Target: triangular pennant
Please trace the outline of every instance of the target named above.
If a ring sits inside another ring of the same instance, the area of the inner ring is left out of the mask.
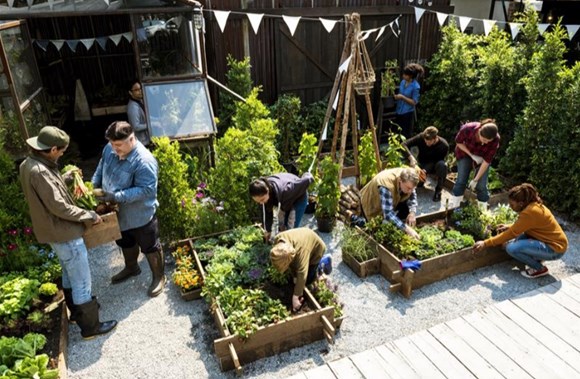
[[[122,37],[126,39],[128,43],[131,43],[133,39],[133,36],[131,32],[125,32],[127,33],[123,33]]]
[[[9,8],[12,8],[13,6],[14,0],[8,0],[8,4]]]
[[[496,22],[496,20],[490,20],[484,19],[483,22],[484,28],[484,32],[486,36],[489,34]]]
[[[116,34],[114,35],[108,36],[115,45],[115,46],[119,46],[118,45],[122,37],[122,34]]]
[[[374,33],[377,29],[373,29],[365,31],[364,31],[360,33],[358,41],[363,41],[367,39],[370,35],[370,34]]]
[[[67,47],[68,46],[71,50],[72,52],[76,52],[76,50],[77,46],[80,41],[80,40],[75,39],[73,40],[66,40]]]
[[[376,42],[380,37],[381,37],[384,32],[386,28],[386,24],[385,26],[381,27],[375,39]]]
[[[425,9],[416,7],[414,7],[415,13],[416,23],[419,23],[420,20],[425,11]]]
[[[326,123],[324,127],[323,134],[322,132],[321,140],[323,141],[327,140],[327,133],[328,123]]]
[[[94,37],[89,39],[82,39],[80,40],[81,42],[85,47],[88,50],[92,47],[95,41]]]
[[[50,40],[36,40],[36,45],[40,47],[45,53],[48,47],[49,41]]]
[[[345,72],[347,70],[350,63],[350,61],[352,57],[352,55],[351,55],[339,66],[338,70],[340,73]]]
[[[286,16],[282,15],[283,19],[290,30],[292,37],[294,34],[301,17]]]
[[[437,15],[438,22],[440,26],[443,26],[448,16],[448,14],[440,12],[436,12],[436,17]]]
[[[391,29],[393,34],[397,37],[399,36],[399,35],[398,31],[395,30],[393,26],[393,22],[392,22],[387,25],[389,25]],[[397,25],[398,27],[398,24],[399,23],[395,22]]]
[[[331,33],[333,29],[338,21],[339,20],[333,20],[321,18],[319,17],[320,22],[321,22],[328,33]]]
[[[579,29],[580,27],[580,25],[566,25],[569,37],[569,40],[572,40]]]
[[[34,4],[34,0],[27,0],[27,4],[29,8],[30,7]]]
[[[470,23],[471,19],[470,17],[459,16],[459,23],[461,32],[465,32],[464,31],[468,25]]]
[[[54,10],[53,9],[54,0],[48,0],[49,8],[50,10]]]
[[[108,37],[99,37],[95,39],[97,40],[96,41],[101,48],[102,50],[106,51],[106,44],[108,40]]]
[[[65,41],[63,40],[51,40],[50,42],[55,46],[58,51],[60,51],[62,47],[63,46]]]
[[[225,28],[228,17],[229,17],[230,11],[223,11],[213,10],[214,14],[219,27],[220,27],[221,32],[223,33]]]
[[[520,26],[523,24],[519,23],[509,23],[510,28],[512,36],[512,40],[513,38],[514,40],[519,32]]]
[[[104,0],[104,1],[107,5],[108,7],[110,4],[110,0]]]
[[[545,24],[542,23],[538,24],[538,30],[540,35],[544,35],[543,34],[551,24]]]
[[[259,27],[259,26],[264,15],[264,14],[247,13],[247,16],[256,35],[258,33]]]

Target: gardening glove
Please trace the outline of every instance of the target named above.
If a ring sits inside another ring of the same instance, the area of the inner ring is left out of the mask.
[[[103,195],[104,196],[100,196],[96,197],[97,200],[101,202],[115,202],[115,194],[110,192],[106,192],[106,190]]]
[[[289,229],[293,228],[295,225],[296,218],[296,214],[295,210],[291,210],[288,216],[287,227]]]
[[[468,187],[471,191],[475,191],[478,181],[474,179],[475,180],[473,180],[469,183]]]
[[[292,303],[293,311],[295,312],[299,310],[300,310],[301,307],[303,302],[303,297],[299,297],[295,295],[293,295],[292,298]]]
[[[401,269],[405,270],[406,269],[410,269],[414,271],[418,271],[421,267],[421,262],[418,260],[402,260],[400,263],[400,265]]]
[[[477,164],[475,165],[481,165],[483,162],[483,158],[480,156],[475,155],[471,155],[471,159]]]

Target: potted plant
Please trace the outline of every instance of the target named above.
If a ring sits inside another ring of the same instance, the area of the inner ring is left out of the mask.
[[[327,156],[322,161],[319,168],[319,175],[320,181],[318,187],[318,202],[315,214],[319,230],[322,232],[331,232],[336,222],[336,215],[339,205],[340,193],[340,189],[338,177],[339,171],[339,165],[333,162],[331,157]]]
[[[316,157],[317,151],[317,139],[314,134],[312,134],[305,132],[302,136],[298,149],[299,155],[296,161],[297,174],[302,175],[310,169]],[[308,205],[305,213],[310,214],[314,213],[316,207],[317,197],[317,185],[316,170],[313,173],[315,180],[309,187]]]
[[[397,83],[399,79],[398,72],[398,67],[397,60],[395,59],[393,60],[387,60],[385,63],[385,67],[381,75],[381,97],[383,102],[384,108],[393,108],[395,104],[394,94],[397,87]]]

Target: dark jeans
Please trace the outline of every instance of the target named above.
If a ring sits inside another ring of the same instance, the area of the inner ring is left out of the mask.
[[[308,271],[306,282],[306,285],[311,285],[309,284],[313,283],[317,276],[318,264],[319,263],[312,265],[309,266]]]
[[[425,170],[429,174],[435,174],[437,177],[437,186],[436,190],[440,190],[443,188],[448,171],[447,167],[444,161],[443,160],[436,162],[430,162],[423,164],[421,164],[421,168]]]
[[[157,217],[155,215],[150,222],[141,227],[124,231],[121,232],[121,239],[117,240],[116,243],[120,248],[131,248],[138,245],[144,254],[154,253],[162,250],[159,238],[158,223]]]
[[[401,132],[407,139],[411,138],[414,134],[413,133],[414,125],[414,121],[415,112],[410,112],[403,114],[396,114],[395,122],[401,127]]]

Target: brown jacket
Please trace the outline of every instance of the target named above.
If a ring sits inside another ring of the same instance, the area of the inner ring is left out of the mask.
[[[379,173],[368,183],[361,189],[361,201],[362,209],[367,220],[369,220],[377,216],[382,214],[382,210],[381,205],[379,191],[380,186],[387,188],[391,192],[393,204],[393,209],[395,209],[399,203],[406,201],[410,196],[410,194],[401,194],[397,178],[399,178],[404,168],[393,168],[384,170]]]
[[[29,206],[34,233],[39,243],[66,242],[81,237],[85,229],[84,223],[92,223],[94,213],[75,206],[73,199],[66,186],[58,170],[57,164],[37,155],[32,155],[24,160],[20,166],[20,178],[24,194]]]
[[[301,228],[291,229],[287,231],[280,233],[275,237],[275,243],[281,240],[291,244],[297,252],[289,267],[292,275],[296,280],[294,290],[294,295],[302,297],[304,288],[306,284],[309,266],[314,265],[318,265],[326,249],[326,246],[321,238],[315,232],[308,228],[303,227]]]

